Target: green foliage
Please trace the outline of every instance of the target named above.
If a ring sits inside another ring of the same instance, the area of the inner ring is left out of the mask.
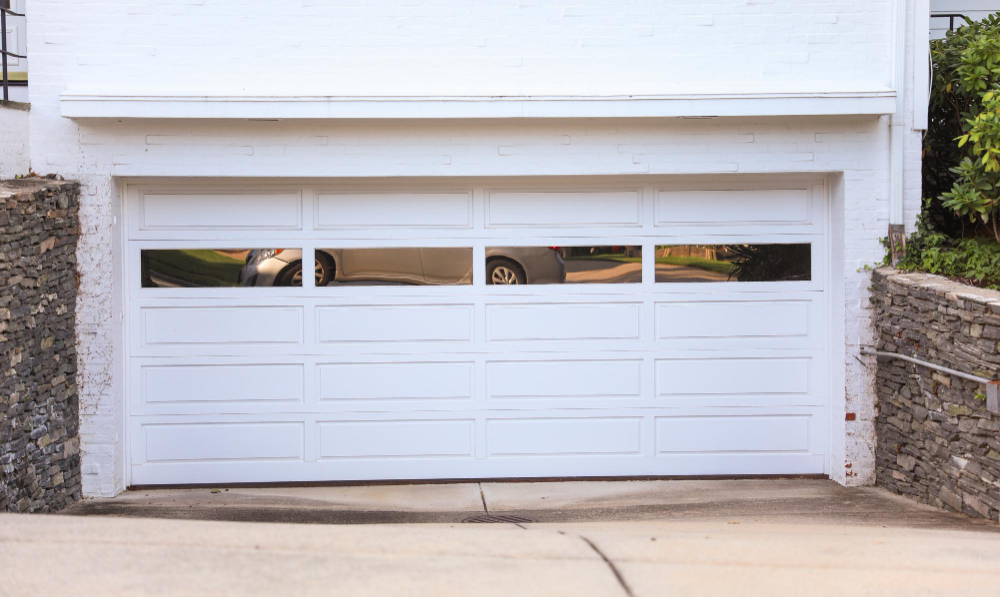
[[[934,64],[934,76],[930,105],[930,129],[925,141],[924,185],[928,196],[939,198],[939,204],[930,203],[927,208],[929,218],[939,231],[956,237],[979,230],[987,230],[1000,243],[1000,226],[997,222],[1000,211],[1000,83],[1000,13],[948,33],[945,39],[932,42],[931,53]],[[955,226],[951,213],[972,225],[970,230]]]
[[[807,244],[762,244],[758,245],[729,245],[733,269],[729,277],[742,281],[806,280],[810,280],[811,247]]]
[[[917,270],[953,277],[975,285],[1000,289],[1000,169],[1000,17],[1000,12],[978,22],[972,22],[931,43],[933,75],[929,109],[929,128],[924,138],[923,159],[923,188],[926,199],[918,223],[918,231],[907,240],[906,253],[897,267],[904,270]]]
[[[1000,244],[987,237],[954,239],[945,234],[938,232],[925,221],[918,222],[918,231],[911,237],[904,257],[897,265],[898,269],[909,271],[922,271],[957,278],[969,283],[988,288],[1000,290]]]

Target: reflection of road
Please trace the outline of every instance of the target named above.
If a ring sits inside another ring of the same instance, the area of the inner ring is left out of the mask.
[[[566,263],[566,283],[641,283],[641,263],[635,262],[618,262],[610,260],[594,259],[568,259]]]
[[[656,263],[656,282],[712,282],[725,281],[729,280],[729,275],[724,273],[697,268],[679,265]]]
[[[154,271],[155,272],[150,272],[149,277],[155,287],[192,287],[193,285],[187,282],[170,277],[164,275]]]

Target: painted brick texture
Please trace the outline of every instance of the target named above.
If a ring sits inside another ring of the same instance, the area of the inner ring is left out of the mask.
[[[1000,509],[1000,416],[987,411],[984,385],[899,360],[879,358],[877,380],[878,403],[876,483],[915,500],[975,516],[997,520]],[[879,349],[910,356],[987,379],[1000,379],[1000,292],[982,290],[926,274],[905,274],[882,268],[873,274]]]
[[[250,93],[295,86],[295,91],[354,96],[383,95],[613,95],[786,90],[790,88],[830,91],[887,89],[890,84],[893,0],[714,0],[706,3],[687,0],[302,0],[295,2],[200,0],[147,0],[130,2],[67,0],[32,0],[28,40],[32,51],[32,82],[104,89],[126,81],[130,88],[156,87],[161,89]],[[44,68],[38,80],[38,60],[62,63],[58,73]]]
[[[29,169],[29,141],[28,128],[29,120],[28,107],[23,104],[4,104],[0,101],[0,179],[9,178],[27,174]]]
[[[125,465],[123,387],[116,365],[115,293],[120,292],[110,253],[116,240],[117,180],[144,177],[372,177],[678,174],[685,175],[827,173],[835,184],[831,300],[840,310],[834,327],[847,345],[846,354],[832,354],[831,477],[854,485],[874,482],[875,405],[872,374],[854,358],[859,347],[873,342],[867,276],[857,270],[880,259],[888,222],[889,164],[888,117],[815,117],[628,120],[610,119],[253,122],[245,121],[71,121],[59,115],[59,93],[94,87],[140,92],[257,93],[406,96],[594,94],[883,90],[891,86],[892,1],[717,0],[712,2],[577,0],[300,1],[140,0],[133,3],[32,0],[28,34],[32,55],[31,166],[40,173],[55,173],[81,181],[79,264],[81,282],[77,316],[84,494],[109,496],[123,489]],[[919,209],[920,133],[906,135],[906,219],[910,223]]]

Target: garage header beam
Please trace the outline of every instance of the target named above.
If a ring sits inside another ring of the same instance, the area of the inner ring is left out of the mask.
[[[771,116],[874,115],[893,114],[896,108],[894,91],[672,95],[654,96],[445,97],[248,96],[91,94],[69,91],[61,94],[61,116],[73,119],[239,119],[245,120],[356,119],[603,118],[679,118]]]

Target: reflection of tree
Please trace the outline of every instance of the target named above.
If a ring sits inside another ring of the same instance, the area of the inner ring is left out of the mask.
[[[782,281],[811,280],[811,252],[809,244],[762,244],[760,245],[731,245],[727,247],[733,268],[730,278],[741,281]]]
[[[143,284],[155,285],[153,277],[168,279],[171,286],[206,287],[216,287],[235,286],[239,284],[238,275],[245,262],[230,255],[235,252],[229,251],[193,249],[194,250],[162,250],[152,249],[142,251]]]

